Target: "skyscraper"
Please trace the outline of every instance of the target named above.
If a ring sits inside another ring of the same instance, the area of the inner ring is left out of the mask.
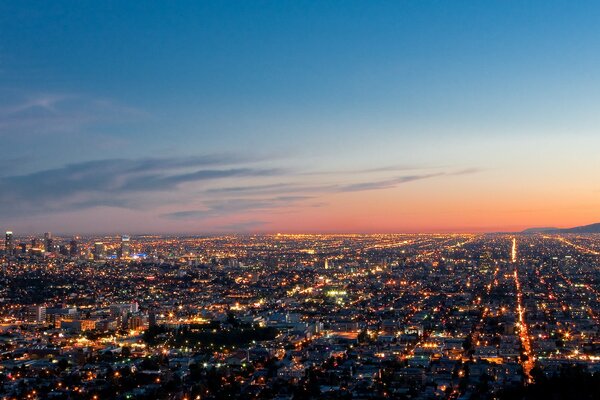
[[[12,254],[14,249],[14,245],[13,232],[11,231],[6,231],[5,240],[5,252],[8,254]]]
[[[44,306],[29,306],[26,311],[26,319],[28,322],[35,323],[44,323],[46,318],[46,307]]]
[[[53,244],[52,233],[50,232],[46,232],[44,235],[44,241],[45,251],[48,252],[53,252],[54,250]]]
[[[122,235],[121,239],[120,254],[120,258],[129,258],[130,254],[130,237],[127,235]]]
[[[77,237],[73,237],[71,241],[70,242],[69,254],[71,258],[77,258],[79,255],[79,251],[77,239],[79,239]]]
[[[101,260],[105,258],[106,256],[106,248],[103,242],[96,242],[94,245],[94,259],[97,260]]]

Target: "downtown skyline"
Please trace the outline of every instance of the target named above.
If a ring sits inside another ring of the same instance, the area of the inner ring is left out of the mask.
[[[598,6],[592,2],[427,2],[326,3],[308,2],[197,2],[140,6],[125,2],[86,5],[63,2],[0,2],[0,226],[19,235],[51,231],[60,234],[117,233],[295,233],[478,232],[515,231],[537,226],[569,227],[599,222],[600,188],[597,183],[600,120],[594,106],[600,100]]]

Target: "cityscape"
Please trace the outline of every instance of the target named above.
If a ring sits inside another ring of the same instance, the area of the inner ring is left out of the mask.
[[[0,400],[600,400],[600,2],[587,0],[212,0],[140,1],[0,0]]]
[[[56,237],[49,232],[39,237],[6,232],[1,269],[0,397],[5,398],[93,399],[108,398],[131,399],[272,399],[333,398],[364,399],[506,399],[545,394],[543,386],[567,372],[581,374],[569,379],[591,380],[600,370],[600,272],[600,234],[515,234],[265,235]],[[570,387],[569,393],[580,391],[582,399],[596,394],[581,387]]]

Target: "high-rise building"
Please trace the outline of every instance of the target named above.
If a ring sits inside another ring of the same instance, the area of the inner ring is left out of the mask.
[[[94,259],[97,260],[101,260],[105,258],[106,256],[106,248],[103,242],[96,242],[94,245]]]
[[[122,235],[121,240],[121,242],[119,254],[120,258],[129,258],[130,254],[130,237],[127,235]]]
[[[27,309],[26,321],[33,323],[44,323],[46,319],[46,307],[42,306],[30,306]]]
[[[32,238],[31,241],[31,247],[29,251],[32,256],[39,257],[43,256],[44,251],[43,248],[42,244],[40,240],[36,238]]]
[[[6,231],[5,238],[5,252],[8,254],[12,254],[14,249],[14,243],[13,232],[11,231]]]
[[[156,311],[150,311],[148,315],[148,321],[149,327],[153,327],[157,325]]]
[[[79,238],[75,237],[70,241],[70,243],[69,254],[71,258],[75,258],[79,257],[79,251],[77,239]]]
[[[45,251],[48,252],[53,252],[54,250],[54,248],[52,234],[51,232],[46,232],[44,235],[44,241]]]

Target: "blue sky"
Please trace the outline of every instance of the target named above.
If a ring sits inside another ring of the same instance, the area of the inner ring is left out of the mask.
[[[99,231],[218,231],[238,226],[261,230],[335,231],[335,217],[323,225],[321,213],[330,215],[356,201],[355,213],[367,213],[358,200],[330,194],[348,187],[365,188],[363,204],[389,204],[396,200],[414,216],[408,223],[404,217],[381,229],[403,231],[489,229],[555,222],[538,202],[560,185],[576,192],[576,200],[558,199],[556,223],[573,224],[596,218],[591,210],[598,204],[598,187],[591,182],[598,167],[593,149],[600,144],[598,112],[600,57],[600,5],[591,1],[424,1],[324,2],[320,1],[186,2],[0,2],[0,185],[2,210],[0,215],[14,230]],[[466,201],[499,188],[521,202],[497,204],[484,196],[476,204],[496,216],[487,220],[460,207]],[[440,187],[451,201],[430,205],[429,211],[401,201],[404,197],[432,196]],[[194,174],[207,170],[217,177],[162,185],[152,179]],[[114,166],[153,163],[165,169],[125,176]],[[73,174],[84,174],[92,161],[105,180],[73,184]],[[378,230],[359,220],[343,228],[358,231]],[[425,213],[438,215],[440,223],[422,222]],[[253,186],[244,193],[214,190]],[[136,189],[140,181],[155,182],[156,186]],[[188,161],[207,158],[220,160],[209,164]],[[532,212],[505,217],[522,207]],[[572,207],[589,210],[568,215]],[[302,223],[281,213],[301,216]],[[36,195],[40,181],[48,187]]]

